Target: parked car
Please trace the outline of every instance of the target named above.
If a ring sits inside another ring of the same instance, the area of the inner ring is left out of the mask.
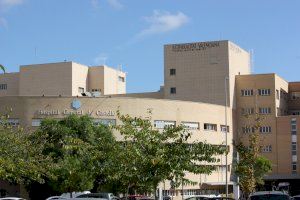
[[[16,197],[3,197],[5,198],[0,198],[0,200],[27,200],[22,198]]]
[[[125,196],[120,199],[123,200],[139,200],[141,198],[146,197],[142,195],[127,195],[129,196]]]
[[[296,200],[300,200],[300,195],[297,195],[292,197],[294,198],[292,199]]]
[[[214,198],[221,197],[219,194],[219,196],[215,195],[195,195],[191,196],[185,199],[186,200],[206,200]]]
[[[80,199],[93,198],[94,200],[98,199],[109,200],[119,200],[119,198],[115,196],[111,193],[91,193],[87,194],[83,194],[79,195],[73,199]]]
[[[155,198],[153,197],[144,196],[140,198],[137,199],[140,200],[155,200]]]
[[[289,195],[283,192],[277,191],[262,191],[253,193],[249,196],[249,200],[289,200],[292,198]]]
[[[57,196],[51,196],[53,197],[49,197],[45,200],[67,200],[68,198],[67,197]]]

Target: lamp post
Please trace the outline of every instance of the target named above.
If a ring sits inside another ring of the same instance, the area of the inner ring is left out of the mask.
[[[228,77],[225,77],[224,82],[225,80],[225,144],[226,148],[225,161],[226,168],[225,177],[226,180],[225,181],[226,199],[228,196],[228,151],[227,153],[228,147],[227,147],[228,145],[228,141],[227,137],[228,133],[229,129],[228,131],[227,118],[227,110],[228,100],[227,87],[228,83],[227,83],[229,79]]]

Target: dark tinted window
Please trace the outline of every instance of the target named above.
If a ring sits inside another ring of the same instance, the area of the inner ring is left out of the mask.
[[[268,194],[264,195],[261,195],[253,196],[249,199],[254,200],[289,200],[290,198],[286,195],[282,195],[276,194],[278,195],[272,194]]]
[[[170,75],[176,75],[176,69],[170,69]]]

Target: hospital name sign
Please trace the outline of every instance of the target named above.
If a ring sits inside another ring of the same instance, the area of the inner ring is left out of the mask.
[[[38,115],[50,116],[59,115],[69,115],[73,114],[78,115],[93,115],[95,114],[97,116],[115,116],[115,112],[110,110],[106,111],[96,110],[97,111],[89,110],[85,111],[83,110],[74,110],[68,109],[60,110],[56,109],[58,110],[38,110]]]

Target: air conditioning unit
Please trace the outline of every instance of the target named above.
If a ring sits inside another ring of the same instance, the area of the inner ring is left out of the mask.
[[[96,92],[92,92],[91,96],[92,94],[92,97],[100,97],[101,96],[101,92],[97,91]]]

